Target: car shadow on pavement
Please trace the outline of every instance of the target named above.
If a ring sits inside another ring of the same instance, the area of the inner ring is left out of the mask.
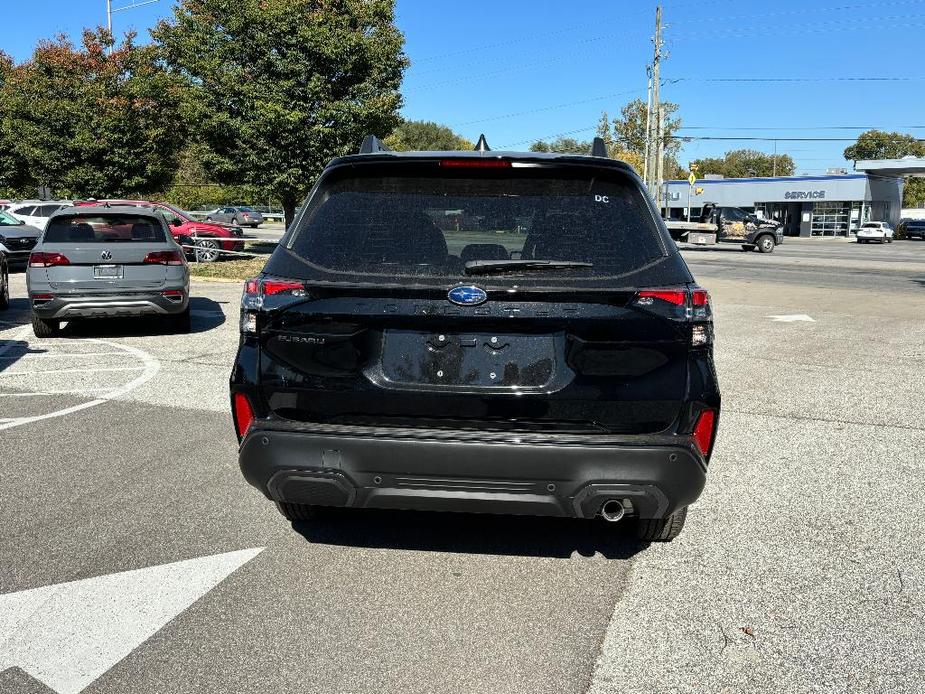
[[[8,309],[0,313],[0,329],[9,329],[22,326],[29,325],[31,320],[31,308],[28,298],[11,298]]]
[[[100,318],[76,320],[66,325],[62,334],[66,337],[128,337],[162,335],[171,334],[171,327],[167,318],[156,317],[125,318]],[[204,333],[221,325],[227,320],[219,302],[203,297],[190,297],[191,333]]]
[[[8,340],[0,339],[0,373],[15,365],[21,359],[29,355],[44,353],[48,351],[44,349],[30,347],[29,343],[21,340]]]
[[[292,528],[312,543],[343,546],[471,554],[483,554],[559,558],[569,558],[575,553],[588,558],[598,554],[608,559],[629,559],[649,545],[630,536],[625,525],[606,523],[600,519],[591,520],[521,516],[358,509],[332,509],[318,520],[293,522]]]

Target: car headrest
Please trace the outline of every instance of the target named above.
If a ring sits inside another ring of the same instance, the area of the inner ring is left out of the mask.
[[[510,254],[506,248],[500,244],[467,244],[460,253],[461,261],[466,262],[473,260],[505,260],[510,259]]]
[[[78,223],[73,225],[69,234],[70,240],[75,241],[87,241],[94,240],[95,234],[93,227],[87,223]]]
[[[149,240],[154,238],[154,229],[151,223],[134,223],[131,230],[131,236],[133,240]]]

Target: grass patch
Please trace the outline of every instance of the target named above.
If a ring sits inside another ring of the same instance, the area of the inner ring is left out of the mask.
[[[229,260],[210,263],[203,263],[189,262],[191,277],[203,277],[242,280],[253,277],[261,272],[267,260],[267,256],[257,256],[257,257],[240,260]]]

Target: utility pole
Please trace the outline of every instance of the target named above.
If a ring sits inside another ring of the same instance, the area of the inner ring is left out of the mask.
[[[647,66],[646,70],[648,79],[647,88],[647,98],[646,115],[645,138],[644,171],[643,179],[648,191],[650,188],[650,179],[649,168],[651,152],[651,145],[652,123],[651,113],[652,105],[652,75],[651,66]]]
[[[652,158],[647,167],[650,176],[648,182],[650,193],[655,200],[659,201],[662,175],[662,161],[664,149],[662,108],[660,101],[660,66],[662,55],[662,11],[661,4],[658,4],[656,10],[656,21],[655,34],[653,39],[654,47],[654,53],[652,67],[652,102],[650,112],[654,111],[654,118],[648,119],[654,121],[654,141],[649,148]]]
[[[773,172],[773,177],[777,176],[776,170],[777,168],[777,140],[774,140],[774,153],[772,162]]]

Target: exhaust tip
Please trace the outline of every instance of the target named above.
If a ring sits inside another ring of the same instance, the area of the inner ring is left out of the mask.
[[[612,499],[607,501],[602,505],[600,514],[606,522],[618,522],[625,516],[625,509],[623,504],[620,500]]]

